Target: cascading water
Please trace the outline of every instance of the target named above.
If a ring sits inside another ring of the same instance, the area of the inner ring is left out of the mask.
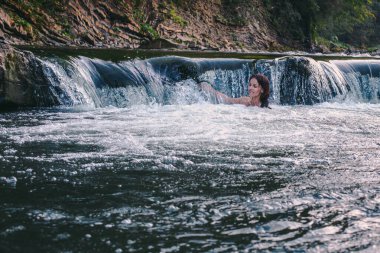
[[[247,84],[250,74],[261,72],[268,76],[271,80],[271,97],[272,103],[293,105],[298,104],[305,104],[309,105],[334,100],[343,100],[348,98],[363,102],[378,103],[380,95],[380,60],[341,60],[317,61],[310,58],[293,56],[267,60],[207,59],[194,59],[178,57],[162,57],[143,60],[133,60],[118,62],[113,62],[83,57],[73,57],[67,60],[54,58],[35,59],[44,81],[39,80],[39,86],[29,87],[28,100],[36,101],[34,105],[44,106],[57,105],[89,105],[97,107],[109,106],[126,107],[131,105],[156,103],[163,104],[190,104],[208,100],[212,102],[213,98],[206,98],[197,90],[196,82],[207,81],[214,85],[216,89],[231,96],[236,97],[247,95]]]
[[[292,105],[297,104],[314,104],[333,100],[334,98],[341,101],[349,97],[361,102],[368,102],[377,103],[380,96],[378,91],[380,86],[379,70],[380,64],[380,60],[358,60],[354,61],[346,60],[316,61],[310,58],[300,57],[287,57],[276,59],[269,69],[263,72],[268,74],[272,80],[272,96],[275,102],[279,104],[288,104]],[[367,69],[362,68],[361,65],[366,65]]]
[[[70,105],[87,104],[99,107],[109,106],[124,107],[133,105],[154,103],[165,104],[189,104],[204,101],[196,85],[196,81],[205,80],[214,83],[216,88],[233,96],[240,96],[247,93],[245,85],[252,70],[251,62],[239,60],[212,61],[208,60],[193,60],[177,57],[168,57],[145,60],[135,60],[116,63],[82,57],[78,57],[65,62],[65,67],[57,61],[46,60],[42,62],[44,71],[52,91],[50,95],[61,105]]]
[[[270,60],[210,59],[171,57],[109,61],[85,57],[44,57],[25,53],[6,64],[6,73],[0,75],[0,110],[8,103],[27,106],[0,112],[0,246],[0,252],[263,252],[349,252],[354,251],[377,252],[380,245],[380,147],[379,60],[315,60],[307,57],[289,56]],[[198,90],[197,82],[205,81],[213,84],[215,88],[233,97],[247,95],[247,82],[250,75],[262,72],[271,79],[271,110],[239,105],[214,104],[214,98]]]
[[[353,91],[352,94],[354,96],[360,101],[378,103],[380,98],[380,67],[379,60],[351,60],[347,61],[331,61],[337,67],[344,78],[343,84],[345,82],[349,88]]]

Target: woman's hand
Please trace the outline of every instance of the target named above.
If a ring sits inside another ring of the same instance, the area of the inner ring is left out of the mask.
[[[250,105],[250,101],[249,97],[245,97],[233,98],[226,95],[221,92],[218,91],[213,88],[212,85],[206,82],[201,82],[196,84],[198,85],[200,91],[202,92],[209,93],[205,95],[210,99],[213,100],[217,103],[234,104],[242,104],[248,106]]]
[[[214,93],[216,92],[214,88],[208,83],[204,82],[200,82],[202,83],[197,83],[198,87],[200,91],[205,91],[207,92]]]

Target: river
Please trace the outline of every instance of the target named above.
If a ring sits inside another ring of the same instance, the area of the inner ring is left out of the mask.
[[[277,57],[257,60],[241,59],[188,58],[164,56],[154,58],[114,61],[78,56],[66,59],[43,55],[36,57],[41,64],[49,90],[34,89],[47,98],[37,107],[6,110],[0,113],[0,252],[255,252],[334,252],[353,251],[376,252],[380,246],[380,92],[380,64],[377,59],[346,59],[314,60],[308,57]],[[245,95],[248,75],[262,71],[271,78],[271,109],[218,104],[197,89],[196,80],[206,80],[231,96]]]

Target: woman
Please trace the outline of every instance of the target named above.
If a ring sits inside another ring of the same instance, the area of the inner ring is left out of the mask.
[[[214,95],[219,103],[236,104],[242,104],[248,106],[252,106],[265,107],[269,108],[269,102],[268,102],[270,90],[269,87],[269,81],[267,77],[262,74],[258,74],[250,76],[248,87],[248,92],[249,96],[245,96],[237,98],[233,98],[226,95],[220,92],[215,90],[212,86],[204,82],[199,84],[201,89]]]

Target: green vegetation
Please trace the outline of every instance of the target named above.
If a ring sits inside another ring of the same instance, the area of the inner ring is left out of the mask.
[[[269,21],[274,29],[280,36],[280,44],[296,47],[312,47],[319,44],[321,48],[328,48],[336,50],[346,50],[354,47],[375,50],[379,50],[380,32],[380,0],[219,0],[211,2],[214,6],[210,10],[217,10],[220,5],[221,12],[211,13],[216,21],[225,25],[242,27],[249,24]],[[202,18],[202,11],[198,11],[204,3],[200,0],[162,0],[158,1],[138,0],[110,0],[110,4],[123,11],[126,19],[121,21],[117,16],[119,22],[128,22],[132,20],[138,25],[140,34],[154,40],[160,37],[156,27],[165,20],[169,20],[183,28],[188,27],[188,22],[182,14],[186,12],[198,18]],[[23,28],[30,34],[51,23],[53,28],[57,24],[63,28],[57,32],[66,37],[74,39],[75,30],[66,11],[68,0],[3,0],[4,5],[9,4],[15,25]],[[51,19],[46,19],[46,14],[50,15]],[[234,44],[240,46],[237,39]],[[264,16],[268,20],[262,20]]]
[[[146,24],[140,24],[140,32],[149,36],[150,38],[154,40],[159,38],[160,37],[157,31],[150,25],[145,23]]]
[[[189,7],[189,3],[188,1],[176,0],[169,0],[165,1],[161,1],[159,4],[159,10],[164,14],[163,17],[165,19],[169,19],[173,21],[174,23],[178,24],[183,28],[187,26],[188,24],[186,20],[177,13],[177,8],[188,9]]]
[[[170,8],[169,15],[170,19],[171,19],[176,23],[180,25],[181,27],[185,27],[187,26],[187,22],[180,16],[176,13],[175,7],[172,4],[171,6],[171,10]]]
[[[226,16],[228,17],[221,15],[217,15],[216,17],[215,15],[215,20],[220,23],[225,25],[234,26],[243,26],[247,24],[247,20],[243,17],[236,15]]]
[[[37,8],[41,8],[51,13],[58,12],[62,12],[64,9],[64,2],[66,1],[56,0],[18,0],[14,2],[16,2],[22,6],[32,11],[33,13]]]
[[[61,18],[56,22],[62,27],[62,31],[61,29],[60,33],[67,38],[72,39],[76,38],[74,34],[72,34],[72,28],[68,20],[63,17],[59,17]]]
[[[13,1],[5,1],[10,2],[14,4],[21,11],[16,11],[15,17],[14,19],[16,24],[32,30],[32,27],[38,27],[42,26],[42,24],[46,22],[45,17],[40,12],[45,12],[52,16],[56,15],[61,16],[64,12],[65,6],[63,2],[58,0],[15,0]]]
[[[146,19],[146,14],[140,9],[137,9],[133,10],[133,18],[136,22],[140,23],[144,23],[147,18]]]
[[[175,6],[177,6],[183,8],[189,7],[189,6],[195,2],[196,1],[188,0],[167,0],[170,2]]]
[[[139,25],[140,29],[140,33],[141,33],[147,36],[151,39],[154,40],[159,38],[160,37],[158,33],[152,26],[149,21],[149,17],[144,9],[148,6],[146,6],[147,3],[141,0],[134,0],[132,1],[133,7],[133,18]]]
[[[349,44],[339,41],[337,37],[335,37],[330,40],[323,37],[317,36],[316,37],[314,43],[320,46],[325,47],[334,51],[339,52],[345,51],[347,50],[351,50],[351,46]]]
[[[275,27],[281,35],[305,42],[309,46],[314,43],[330,44],[337,45],[339,48],[347,46],[343,43],[349,43],[358,46],[363,46],[369,43],[377,33],[379,26],[376,19],[376,14],[379,15],[380,9],[379,0],[263,0],[270,19]]]
[[[222,10],[222,15],[216,15],[215,20],[223,24],[231,26],[243,26],[247,25],[248,21],[246,16],[242,15],[242,13],[238,10],[241,9],[252,9],[251,4],[253,4],[248,2],[250,1],[240,0],[221,0]]]
[[[16,25],[19,26],[26,28],[30,28],[31,26],[31,24],[29,22],[22,18],[18,16],[15,15],[13,16],[12,17]]]

